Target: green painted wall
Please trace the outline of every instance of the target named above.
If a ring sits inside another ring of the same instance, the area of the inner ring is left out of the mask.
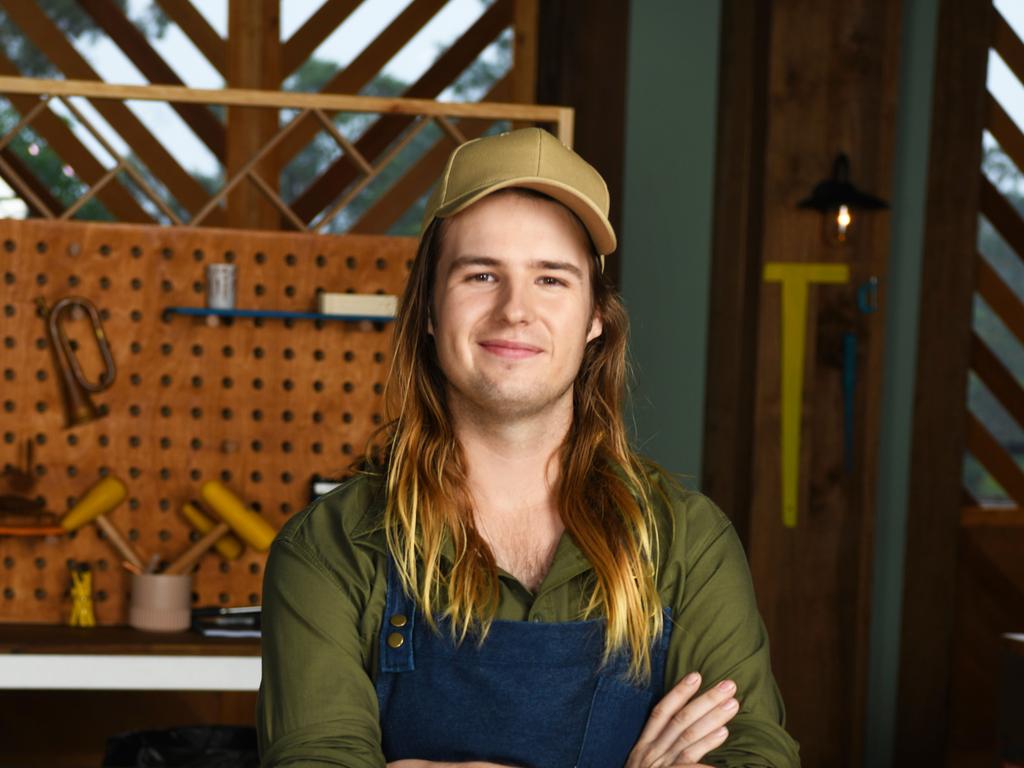
[[[621,284],[632,325],[631,351],[636,380],[632,400],[636,437],[641,450],[669,469],[688,476],[688,485],[698,488],[701,472],[707,327],[712,226],[721,1],[635,0],[631,4]]]
[[[923,246],[935,47],[939,4],[931,0],[903,0],[899,102],[892,199],[891,240],[887,286],[882,286],[886,312],[885,347],[875,531],[875,556],[864,765],[870,768],[892,764],[898,680],[904,559],[919,302],[919,291]]]

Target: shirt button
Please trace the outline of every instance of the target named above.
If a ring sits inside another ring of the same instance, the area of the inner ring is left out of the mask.
[[[541,616],[539,615],[534,615],[532,619],[533,623],[538,623],[542,621],[543,620]]]
[[[390,623],[393,627],[400,628],[406,626],[407,622],[407,617],[402,614],[396,614],[390,617]]]
[[[397,632],[393,632],[388,636],[387,641],[388,645],[393,649],[400,648],[404,643],[404,638],[401,634]]]

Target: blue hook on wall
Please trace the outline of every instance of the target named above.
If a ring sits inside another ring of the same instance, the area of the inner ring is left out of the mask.
[[[854,419],[858,348],[857,333],[850,331],[843,335],[843,373],[842,382],[844,405],[844,467],[848,472],[852,471],[854,428]],[[859,311],[863,314],[871,314],[878,311],[878,277],[873,275],[856,289],[856,303]]]

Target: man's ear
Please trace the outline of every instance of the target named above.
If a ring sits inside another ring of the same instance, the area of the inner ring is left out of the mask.
[[[592,317],[590,328],[588,332],[587,339],[588,343],[602,334],[603,330],[603,325],[600,314],[596,309]]]

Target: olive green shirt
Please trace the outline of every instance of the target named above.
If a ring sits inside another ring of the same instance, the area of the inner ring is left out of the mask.
[[[381,522],[382,504],[375,479],[360,476],[321,497],[287,521],[272,545],[265,572],[263,596],[262,679],[256,717],[262,766],[324,765],[375,768],[384,766],[375,682],[379,633],[385,607],[387,555]],[[770,668],[768,637],[757,610],[747,563],[735,531],[723,513],[707,497],[661,480],[671,503],[658,505],[658,526],[661,542],[657,585],[664,605],[672,607],[673,625],[666,663],[665,691],[690,671],[702,673],[702,691],[728,677],[736,682],[740,711],[728,725],[730,732],[724,745],[704,757],[703,762],[718,766],[798,766],[797,743],[784,731],[784,707]],[[578,620],[590,565],[567,532],[559,542],[550,570],[535,594],[501,571],[498,620],[558,622]]]

